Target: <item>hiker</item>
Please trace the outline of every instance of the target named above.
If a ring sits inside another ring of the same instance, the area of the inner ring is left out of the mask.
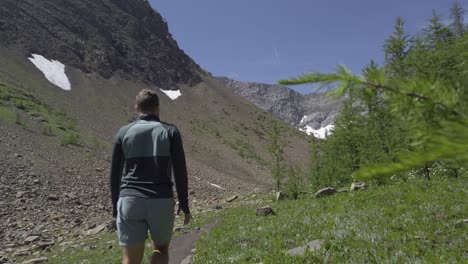
[[[110,178],[113,212],[116,222],[120,244],[123,248],[123,264],[141,263],[144,253],[144,243],[147,237],[148,229],[151,236],[153,247],[151,263],[168,263],[168,251],[174,224],[174,211],[175,203],[172,186],[171,173],[172,169],[175,182],[178,200],[177,214],[184,213],[184,225],[189,224],[191,217],[188,202],[188,186],[186,163],[180,132],[175,126],[159,121],[159,98],[153,90],[144,89],[136,95],[136,109],[140,115],[138,120],[121,128],[115,136],[112,158]]]

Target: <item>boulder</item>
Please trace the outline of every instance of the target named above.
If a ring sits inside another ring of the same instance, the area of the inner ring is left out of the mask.
[[[324,240],[318,239],[310,242],[306,245],[304,246],[291,249],[286,253],[290,255],[291,256],[303,256],[307,249],[310,251],[316,251],[320,249],[324,243]]]
[[[326,196],[330,196],[336,193],[337,192],[336,189],[329,187],[321,189],[320,190],[316,192],[315,197],[317,198]]]
[[[256,214],[259,216],[267,216],[271,214],[275,214],[272,207],[270,206],[264,206],[266,207],[257,208],[256,210]]]
[[[363,182],[355,182],[357,183],[352,183],[351,187],[350,188],[351,191],[354,191],[364,189],[366,188],[366,184]]]

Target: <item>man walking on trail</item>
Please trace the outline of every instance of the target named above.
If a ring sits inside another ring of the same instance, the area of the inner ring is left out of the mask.
[[[144,244],[149,229],[153,245],[153,254],[150,263],[168,263],[168,251],[174,224],[174,210],[175,202],[173,196],[171,173],[172,168],[174,177],[179,205],[177,212],[183,211],[185,215],[184,224],[189,224],[191,217],[188,202],[188,187],[187,172],[184,152],[180,133],[176,126],[159,121],[159,98],[154,91],[145,89],[139,92],[136,97],[136,109],[140,115],[137,121],[121,128],[116,135],[113,149],[110,179],[113,208],[113,215],[116,219],[119,238],[119,243],[123,248],[123,264],[141,263],[144,253]]]

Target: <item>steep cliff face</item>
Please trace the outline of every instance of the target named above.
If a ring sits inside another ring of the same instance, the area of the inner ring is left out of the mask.
[[[99,0],[40,0],[1,0],[0,5],[0,44],[9,47],[21,48],[25,55],[33,54],[39,54],[50,59],[58,60],[67,65],[72,66],[86,72],[97,72],[106,78],[116,75],[124,78],[153,84],[165,89],[174,88],[178,84],[187,84],[191,86],[201,82],[201,69],[180,49],[168,30],[167,22],[144,0]]]
[[[277,85],[273,85],[251,82],[241,82],[222,77],[216,78],[224,85],[231,89],[236,93],[244,97],[259,107],[271,113],[286,122],[302,130],[307,130],[307,126],[311,129],[318,129],[331,125],[340,108],[341,104],[340,100],[331,100],[323,93],[313,93],[305,95],[296,92],[288,87]]]

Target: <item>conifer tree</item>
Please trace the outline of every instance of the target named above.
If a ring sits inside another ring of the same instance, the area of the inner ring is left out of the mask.
[[[408,46],[408,41],[409,35],[405,31],[404,27],[405,23],[404,18],[398,17],[394,26],[394,31],[392,35],[386,40],[384,46],[385,56],[385,60],[387,67],[387,71],[389,75],[403,75],[405,72],[404,65],[402,62],[406,54]]]
[[[454,34],[458,37],[462,37],[465,32],[464,23],[464,15],[465,11],[460,5],[457,0],[453,5],[450,11],[450,17],[452,21],[450,25],[451,28]]]
[[[271,157],[271,162],[270,164],[272,176],[274,180],[276,190],[278,193],[281,189],[281,185],[285,177],[285,166],[284,161],[285,163],[284,152],[284,140],[282,137],[282,132],[280,127],[277,121],[274,121],[271,129],[268,136],[269,136],[268,152],[270,153]]]

